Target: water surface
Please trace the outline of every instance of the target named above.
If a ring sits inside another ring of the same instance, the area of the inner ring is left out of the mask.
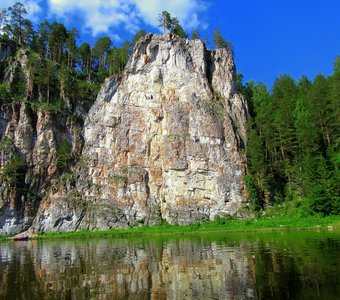
[[[303,232],[263,233],[240,234],[228,233],[191,235],[187,236],[136,238],[120,239],[116,238],[13,242],[0,242],[0,299],[7,299],[340,299],[340,232]]]

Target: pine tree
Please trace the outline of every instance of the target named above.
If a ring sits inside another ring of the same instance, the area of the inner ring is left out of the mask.
[[[185,38],[187,37],[187,35],[183,28],[180,24],[177,18],[175,16],[171,21],[171,25],[170,32],[178,36]]]
[[[164,11],[158,16],[159,26],[159,27],[163,28],[163,33],[166,33],[166,30],[170,30],[172,25],[172,19],[170,13],[166,11]]]
[[[74,66],[74,62],[77,49],[76,39],[79,37],[78,32],[74,27],[72,30],[67,31],[66,45],[67,53],[67,66],[71,68],[75,67]]]
[[[219,29],[215,29],[213,38],[214,42],[214,45],[216,49],[223,48],[227,49],[228,52],[233,56],[234,56],[234,51],[233,46],[231,43],[231,42],[225,40],[222,36]]]
[[[48,39],[48,43],[49,57],[54,61],[60,64],[63,56],[66,41],[67,37],[67,31],[65,27],[62,23],[54,22],[50,25],[50,31]]]
[[[107,54],[109,49],[112,44],[112,43],[109,37],[102,37],[97,40],[93,50],[94,54],[98,61],[98,65],[99,69],[104,69],[106,68],[106,64]]]
[[[200,35],[198,27],[197,29],[196,27],[192,33],[192,35],[191,39],[194,40],[200,39]]]
[[[27,24],[25,17],[27,14],[27,12],[23,4],[19,2],[17,2],[13,5],[14,6],[7,9],[10,13],[11,18],[10,21],[10,30],[14,40],[18,45],[22,45],[23,44],[24,32],[25,25]]]

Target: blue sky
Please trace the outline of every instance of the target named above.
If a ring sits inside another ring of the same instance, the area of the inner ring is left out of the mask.
[[[191,33],[195,26],[199,28],[202,38],[206,37],[211,40],[214,29],[219,28],[223,36],[232,42],[235,49],[237,70],[243,74],[246,81],[252,79],[263,82],[271,86],[276,77],[282,74],[290,74],[297,80],[303,73],[312,79],[319,73],[330,75],[333,71],[333,63],[336,56],[340,54],[340,0],[265,0],[245,0],[241,1],[219,0],[83,0],[22,0],[29,10],[29,18],[35,23],[48,19],[63,22],[68,28],[77,27],[80,31],[80,42],[89,42],[93,44],[99,36],[108,35],[117,46],[127,39],[131,40],[135,32],[142,28],[149,32],[160,33],[157,24],[157,16],[161,11],[166,10],[179,19],[187,32]],[[17,1],[1,0],[0,8],[11,6]],[[208,47],[213,47],[212,42]]]

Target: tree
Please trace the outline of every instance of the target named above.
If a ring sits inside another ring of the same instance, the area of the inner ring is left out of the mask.
[[[48,52],[48,42],[51,29],[50,26],[49,22],[45,20],[45,21],[41,23],[38,25],[38,29],[36,35],[36,46],[35,50],[43,57],[46,57]]]
[[[26,163],[23,159],[21,159],[15,148],[13,141],[4,135],[0,141],[0,155],[1,159],[0,166],[0,181],[3,185],[4,182],[9,188],[16,188],[20,183],[19,178],[25,173]]]
[[[42,64],[35,77],[35,81],[38,86],[42,96],[45,96],[45,101],[48,103],[52,102],[51,101],[51,92],[53,87],[56,82],[56,69],[57,65],[54,61],[47,59],[44,64]],[[43,90],[45,93],[45,95],[43,95]]]
[[[171,19],[171,21],[170,32],[186,39],[187,35],[183,28],[180,24],[177,18],[175,17]]]
[[[296,138],[294,128],[293,114],[296,100],[297,96],[297,89],[294,80],[288,75],[282,75],[275,80],[273,88],[273,97],[275,101],[275,111],[273,112],[274,116],[273,128],[275,133],[276,145],[277,149],[280,151],[281,157],[283,160],[294,154],[296,143]]]
[[[312,108],[313,117],[316,122],[320,135],[320,140],[322,140],[324,150],[330,145],[332,141],[331,128],[331,118],[332,114],[330,93],[331,89],[330,87],[330,83],[323,75],[319,74],[315,79],[313,83],[310,95],[310,99]]]
[[[115,47],[111,49],[110,50],[108,55],[109,67],[109,71],[110,75],[116,75],[120,76],[123,72],[126,65],[128,61],[129,55],[130,44],[127,40],[122,46],[121,48],[117,48]]]
[[[72,149],[71,145],[67,139],[65,138],[63,139],[62,140],[59,149],[58,149],[56,157],[57,165],[60,171],[64,171],[68,169],[71,163],[73,159],[72,153]]]
[[[16,2],[13,7],[8,8],[8,12],[9,11],[11,16],[10,23],[11,32],[14,40],[17,44],[21,45],[23,42],[23,34],[25,23],[25,15],[27,15],[27,12],[23,4],[19,2]]]
[[[337,56],[334,62],[334,71],[335,73],[340,72],[340,56]]]
[[[191,36],[192,40],[196,40],[200,39],[200,35],[198,27],[197,29],[196,27],[192,33],[192,38]]]
[[[163,33],[167,32],[166,31],[166,30],[170,30],[171,28],[172,23],[172,19],[170,13],[166,11],[164,11],[159,15],[158,19],[159,23],[159,27],[162,27],[163,29]]]
[[[26,19],[25,18],[24,23],[23,33],[22,40],[23,44],[28,45],[32,45],[35,43],[36,35],[35,37],[35,32],[33,28],[32,22],[30,20]]]
[[[84,43],[77,49],[79,62],[81,69],[81,71],[89,77],[92,70],[92,59],[91,48],[89,44],[88,43]]]
[[[79,37],[78,32],[74,27],[72,30],[67,31],[66,45],[67,53],[67,66],[71,68],[73,68],[74,64],[74,61],[76,53],[77,47],[76,43],[76,39]]]
[[[112,43],[109,37],[102,37],[97,40],[93,50],[95,56],[98,60],[98,67],[102,69],[104,69],[106,68],[106,64],[107,54],[109,49],[112,44]]]
[[[52,60],[58,63],[61,63],[61,58],[62,60],[65,45],[67,36],[67,31],[65,27],[62,23],[54,22],[50,25],[50,32],[48,40],[48,44],[49,56]]]
[[[3,83],[0,83],[0,103],[3,102],[1,103],[8,102],[10,99],[10,93],[9,89],[7,85]]]
[[[146,33],[144,29],[143,29],[139,31],[138,31],[135,35],[132,41],[132,46],[131,49],[132,47],[132,51],[135,45],[141,37],[143,37]]]
[[[234,56],[234,50],[232,45],[231,42],[225,40],[222,36],[219,30],[220,29],[215,29],[213,37],[214,43],[214,45],[216,49],[223,48],[227,49],[228,52],[233,56]]]
[[[0,32],[4,31],[3,30],[3,28],[7,23],[8,12],[6,8],[4,8],[0,10]]]
[[[36,76],[39,76],[39,74],[41,70],[41,58],[39,54],[33,51],[28,54],[27,69],[29,77],[29,84],[30,85],[26,84],[26,91],[27,97],[33,98],[33,95],[34,85],[36,82]]]

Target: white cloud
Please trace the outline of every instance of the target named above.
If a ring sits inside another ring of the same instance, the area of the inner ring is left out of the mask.
[[[199,24],[197,17],[197,13],[206,9],[207,7],[203,2],[196,0],[166,0],[168,1],[160,0],[135,0],[137,6],[145,22],[155,27],[159,26],[158,25],[158,18],[159,14],[163,11],[168,11],[172,16],[176,16],[186,29],[192,29],[198,26]]]
[[[19,2],[23,3],[27,11],[28,15],[28,17],[31,21],[36,22],[38,21],[38,16],[39,14],[42,10],[39,4],[40,1],[34,0],[26,0],[22,1],[14,0],[1,0],[0,8],[7,8],[12,6],[17,2]]]
[[[42,11],[42,10],[39,4],[35,1],[24,1],[25,6],[28,13],[29,19],[34,22],[38,22],[39,20],[39,15]]]
[[[192,29],[200,25],[199,19],[197,14],[207,8],[205,4],[199,0],[169,0],[167,1],[161,0],[75,0],[49,0],[50,12],[60,17],[65,17],[71,13],[78,13],[83,17],[86,28],[91,30],[94,36],[100,33],[109,33],[110,29],[122,25],[130,32],[134,33],[140,29],[141,20],[152,26],[157,27],[158,23],[158,15],[165,10],[169,12],[172,16],[176,16],[186,29]]]
[[[88,30],[95,36],[100,33],[110,34],[111,29],[123,26],[128,32],[135,33],[142,27],[142,21],[147,24],[152,26],[158,29],[158,17],[161,12],[165,10],[169,12],[172,16],[176,16],[186,30],[190,30],[196,27],[206,27],[207,25],[202,22],[199,17],[199,13],[207,9],[206,0],[49,0],[45,1],[41,0],[22,0],[29,14],[29,18],[34,22],[38,22],[38,16],[42,13],[42,9],[47,9],[46,16],[55,16],[66,19],[71,16],[80,18],[83,23],[84,29]],[[0,7],[8,7],[13,5],[19,0],[1,0]],[[120,38],[116,35],[112,35],[114,41]],[[46,8],[47,1],[48,7]]]
[[[13,5],[13,3],[14,5],[16,1],[8,0],[2,0],[0,4],[0,9],[3,8],[7,8]]]

